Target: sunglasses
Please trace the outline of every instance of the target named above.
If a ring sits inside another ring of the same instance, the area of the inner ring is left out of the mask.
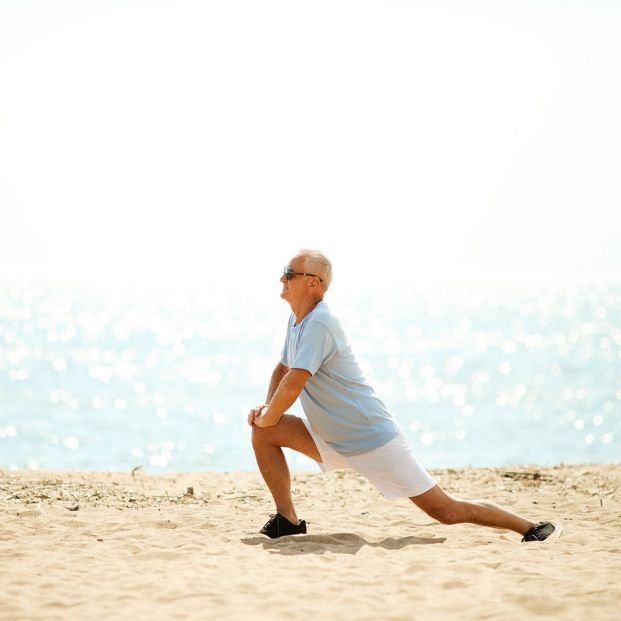
[[[309,273],[304,273],[294,272],[291,266],[286,266],[284,269],[283,274],[287,280],[291,280],[295,276],[301,275],[302,276],[308,276],[315,277],[319,279],[319,281],[323,283],[323,279],[317,275]]]

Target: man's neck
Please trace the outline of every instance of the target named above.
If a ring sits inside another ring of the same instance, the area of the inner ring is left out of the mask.
[[[292,312],[296,318],[296,326],[324,299],[322,298],[318,299],[308,300],[300,303],[298,306],[291,305]]]

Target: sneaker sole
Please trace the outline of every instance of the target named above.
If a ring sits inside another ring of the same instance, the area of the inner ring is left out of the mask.
[[[540,543],[546,543],[554,539],[559,539],[564,529],[563,525],[557,524],[559,525],[555,525],[555,529],[553,533],[552,533],[542,542]]]

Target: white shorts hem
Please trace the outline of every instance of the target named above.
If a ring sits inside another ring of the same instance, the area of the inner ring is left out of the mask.
[[[322,472],[328,472],[339,469],[351,469],[363,475],[389,500],[405,497],[409,498],[421,495],[435,486],[436,482],[423,467],[419,465],[411,451],[407,438],[401,433],[384,445],[363,454],[354,456],[345,456],[336,452],[321,438],[315,433],[306,417],[302,419],[316,445],[322,461],[317,463]]]

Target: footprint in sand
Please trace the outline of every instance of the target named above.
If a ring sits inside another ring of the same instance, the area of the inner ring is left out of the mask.
[[[468,586],[465,582],[457,580],[452,580],[454,581],[448,581],[443,583],[442,586],[443,589],[449,589],[464,588]]]
[[[26,517],[37,517],[41,515],[41,512],[37,510],[25,510],[23,511],[18,511],[16,515],[21,518]]]

